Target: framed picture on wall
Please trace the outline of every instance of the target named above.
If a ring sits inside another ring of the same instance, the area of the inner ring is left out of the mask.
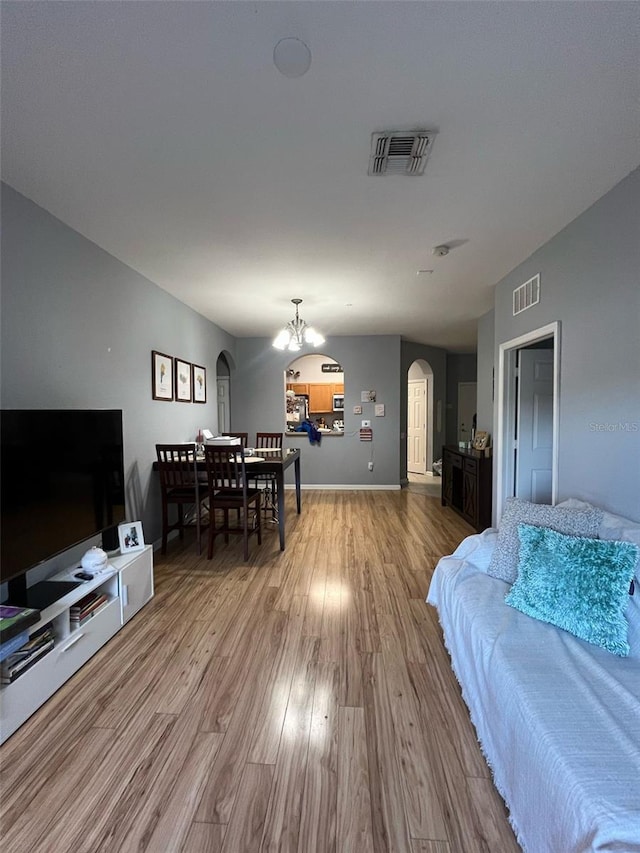
[[[152,398],[156,400],[173,401],[173,358],[157,351],[152,351]]]
[[[192,381],[193,387],[193,401],[196,403],[206,403],[207,399],[206,382],[206,368],[195,364],[192,365],[193,373]]]
[[[192,398],[192,367],[190,363],[177,358],[175,360],[175,400],[181,402],[191,402]]]

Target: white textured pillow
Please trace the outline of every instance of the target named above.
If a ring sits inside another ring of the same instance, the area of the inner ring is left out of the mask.
[[[598,538],[607,540],[632,542],[640,547],[640,524],[624,517],[603,510],[601,523],[598,532]],[[556,506],[577,509],[583,509],[594,508],[591,504],[575,498],[569,498]],[[640,582],[640,559],[636,565],[635,574]]]
[[[499,524],[497,543],[486,573],[509,583],[513,583],[516,579],[518,570],[520,544],[518,534],[518,524],[522,523],[539,527],[547,527],[561,534],[594,538],[598,538],[598,532],[602,519],[602,511],[594,507],[577,509],[543,504],[535,504],[519,498],[511,497],[506,500],[502,517]]]

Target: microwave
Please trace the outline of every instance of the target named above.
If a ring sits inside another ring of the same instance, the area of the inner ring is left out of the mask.
[[[344,411],[344,394],[342,393],[340,394],[333,394],[333,412],[340,412]]]

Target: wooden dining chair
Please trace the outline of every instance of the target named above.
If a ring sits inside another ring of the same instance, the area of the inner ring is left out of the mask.
[[[260,490],[248,483],[244,458],[244,449],[241,445],[236,448],[205,445],[205,459],[208,479],[209,521],[208,559],[212,559],[215,537],[224,533],[225,543],[229,542],[229,534],[243,534],[243,557],[246,562],[249,557],[249,536],[256,533],[259,545],[261,542]],[[237,517],[234,525],[230,521],[229,510],[237,510]],[[222,512],[222,524],[218,527],[216,514]]]
[[[255,478],[258,488],[262,482],[263,499],[262,506],[264,512],[271,515],[271,519],[274,523],[278,521],[276,488],[276,479],[274,475],[270,474],[256,474]],[[283,433],[267,432],[257,432],[255,448],[258,453],[260,448],[265,448],[282,449]]]
[[[173,530],[178,530],[180,539],[184,538],[184,527],[195,527],[199,555],[201,550],[201,522],[202,504],[208,497],[207,490],[198,478],[196,459],[196,444],[156,444],[159,476],[161,489],[162,511],[162,538],[161,553],[166,554],[168,534]],[[172,503],[176,506],[177,520],[173,523],[169,524],[169,507]],[[192,523],[185,523],[185,509],[190,506],[193,508],[194,519]]]

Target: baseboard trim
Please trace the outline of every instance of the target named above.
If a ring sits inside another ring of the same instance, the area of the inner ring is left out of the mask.
[[[397,484],[369,485],[363,484],[301,484],[301,490],[346,490],[348,491],[361,490],[365,491],[400,490],[401,486]],[[285,489],[290,490],[295,489],[295,484],[285,484]]]

